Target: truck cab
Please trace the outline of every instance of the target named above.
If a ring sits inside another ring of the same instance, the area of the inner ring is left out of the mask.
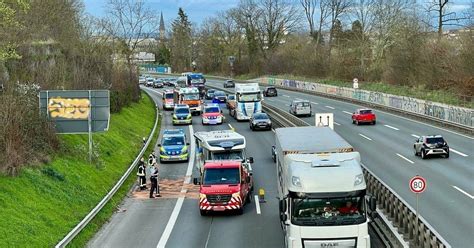
[[[201,113],[201,102],[199,94],[199,90],[196,88],[190,87],[192,88],[180,88],[175,90],[174,93],[174,100],[175,104],[184,104],[188,105],[193,115],[195,114],[198,115]]]
[[[237,121],[244,120],[249,120],[254,113],[258,113],[262,112],[262,106],[261,102],[263,99],[258,83],[248,83],[246,84],[235,84],[235,99],[236,103],[234,107],[230,109],[230,113]]]
[[[239,160],[211,160],[205,162],[202,173],[199,178],[194,178],[193,181],[195,185],[200,185],[199,207],[201,215],[206,215],[212,211],[236,211],[239,215],[243,213],[243,206],[251,201],[251,192],[253,188],[253,177],[245,163]]]
[[[369,197],[366,193],[367,188],[360,162],[360,155],[352,146],[329,127],[296,127],[276,129],[276,144],[272,152],[277,164],[277,168],[280,220],[285,236],[286,247],[345,247],[370,248],[370,237],[368,231],[368,209],[375,211],[375,198]]]
[[[174,95],[173,91],[169,90],[166,90],[162,95],[162,101],[163,109],[168,110],[173,109],[174,107]]]

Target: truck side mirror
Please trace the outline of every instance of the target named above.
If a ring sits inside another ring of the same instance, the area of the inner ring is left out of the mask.
[[[160,147],[163,145],[159,144],[156,146]]]
[[[286,222],[287,218],[287,216],[285,212],[280,212],[280,221],[282,222]]]
[[[286,202],[283,198],[282,200],[279,200],[279,207],[280,213],[285,213],[287,209],[286,206],[287,208]]]
[[[245,181],[247,184],[250,183],[250,177],[246,177],[246,180]]]
[[[185,144],[188,146],[191,144],[188,142]]]
[[[253,157],[249,157],[247,161],[250,163],[254,163],[254,161]]]
[[[377,211],[376,210],[376,198],[374,196],[370,196],[369,201],[369,209],[373,212]]]
[[[201,183],[198,178],[193,178],[193,184],[196,185],[200,185]]]

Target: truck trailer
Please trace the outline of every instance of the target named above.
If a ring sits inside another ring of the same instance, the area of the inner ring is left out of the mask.
[[[272,150],[277,166],[277,177],[278,183],[280,220],[285,236],[285,247],[370,247],[370,237],[368,233],[368,224],[369,220],[367,208],[375,210],[375,199],[371,197],[366,197],[366,184],[360,162],[360,154],[346,141],[333,130],[328,127],[291,127],[276,129],[276,143]]]

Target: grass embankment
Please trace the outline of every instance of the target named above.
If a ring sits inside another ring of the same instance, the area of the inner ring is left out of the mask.
[[[395,95],[406,96],[430,101],[465,107],[474,108],[474,101],[467,101],[466,99],[462,99],[454,93],[444,90],[430,90],[421,85],[416,87],[399,86],[381,82],[359,82],[359,88],[365,90],[386,93]],[[344,81],[327,79],[310,78],[299,76],[285,74],[283,75],[265,75],[265,76],[283,79],[288,79],[312,82],[316,82],[324,84],[346,87],[352,88],[352,82],[348,81]],[[260,77],[264,77],[251,74],[244,74],[236,77],[236,79],[246,80]]]
[[[40,168],[24,168],[18,177],[12,177],[0,176],[0,247],[52,247],[66,235],[103,197],[123,174],[135,157],[142,146],[142,137],[147,137],[152,129],[155,118],[155,105],[149,97],[142,93],[142,100],[124,109],[119,113],[112,115],[109,132],[94,134],[93,138],[96,145],[99,163],[94,165],[89,165],[87,156],[88,142],[88,135],[61,135],[62,149],[53,156],[52,162]],[[88,229],[83,236],[90,237],[112,212],[115,206],[120,200],[136,178],[132,175],[127,182],[102,213],[93,222],[94,227]],[[83,245],[86,241],[76,242]]]

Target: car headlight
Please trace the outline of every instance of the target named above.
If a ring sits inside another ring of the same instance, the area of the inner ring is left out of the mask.
[[[187,151],[188,147],[186,146],[184,146],[181,150],[182,153],[187,153]]]
[[[177,119],[177,118],[176,114],[173,114],[173,119]]]
[[[204,194],[200,193],[199,196],[200,199],[206,198],[206,194]]]
[[[364,174],[360,174],[356,176],[354,182],[354,186],[356,186],[362,184],[364,180],[363,175]]]
[[[240,193],[238,192],[234,193],[233,192],[232,197],[240,198]]]
[[[192,118],[192,115],[190,114],[188,114],[186,119],[188,119]]]
[[[267,124],[268,122],[268,124],[272,124],[271,120],[268,120]]]

